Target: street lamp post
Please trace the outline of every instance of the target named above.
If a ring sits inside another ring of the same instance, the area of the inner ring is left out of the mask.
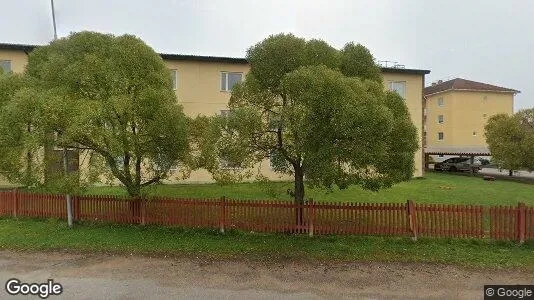
[[[55,13],[54,4],[54,0],[51,0],[52,19],[53,23],[54,37],[54,41],[57,40],[57,33],[56,26]]]
[[[66,200],[67,212],[67,216],[68,226],[71,227],[73,226],[73,220],[72,205],[71,196],[68,192],[65,196]],[[69,170],[68,169],[68,150],[66,146],[63,147],[62,155],[64,174],[65,180],[67,180]],[[54,36],[53,41],[57,40],[57,34],[55,14],[54,4],[54,0],[51,0],[52,20],[53,24]]]

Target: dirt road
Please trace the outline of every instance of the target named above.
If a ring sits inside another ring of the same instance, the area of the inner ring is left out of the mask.
[[[272,299],[332,299],[347,298],[370,299],[483,299],[482,288],[484,284],[534,284],[534,272],[507,270],[470,270],[444,265],[393,263],[335,263],[323,264],[316,262],[265,262],[238,260],[211,261],[199,258],[152,258],[144,256],[134,256],[98,254],[83,254],[56,252],[24,252],[0,251],[0,299],[10,299],[3,287],[8,279],[15,277],[25,282],[45,282],[50,277],[64,286],[64,292],[61,296],[48,299]]]

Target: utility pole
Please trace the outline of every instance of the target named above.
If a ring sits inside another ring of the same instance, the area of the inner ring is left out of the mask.
[[[67,216],[68,226],[71,228],[73,225],[73,211],[72,206],[71,195],[67,192],[65,196],[66,200],[67,212]],[[63,147],[62,156],[63,163],[64,179],[68,181],[68,172],[69,174],[68,165],[68,150],[66,146]],[[57,35],[56,22],[55,15],[54,0],[51,0],[52,19],[53,23],[54,36],[53,40],[56,41],[57,39]]]

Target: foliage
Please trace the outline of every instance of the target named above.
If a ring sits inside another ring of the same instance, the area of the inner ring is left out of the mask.
[[[54,147],[78,148],[86,159],[82,164],[88,165],[88,174],[84,174],[85,178],[93,180],[99,179],[101,174],[106,174],[122,183],[131,197],[140,196],[141,188],[160,181],[167,177],[171,166],[188,161],[188,120],[177,103],[172,87],[169,72],[159,55],[139,39],[131,35],[115,36],[89,32],[80,32],[58,40],[47,46],[39,47],[30,54],[25,75],[27,82],[18,97],[36,102],[31,136],[41,135],[45,152]]]
[[[43,173],[35,166],[34,155],[42,142],[42,135],[37,132],[34,127],[37,122],[36,112],[40,109],[35,97],[30,90],[23,88],[25,84],[25,78],[18,74],[10,74],[0,74],[0,154],[0,170],[5,177],[11,182],[21,183],[27,186],[33,184],[39,177]]]
[[[374,62],[374,58],[368,49],[364,46],[360,44],[356,44],[352,43],[347,43],[341,51],[341,72],[347,76],[364,78],[378,82],[382,82],[380,69]]]
[[[501,167],[512,170],[516,170],[525,168],[529,170],[534,170],[534,109],[525,109],[518,112],[511,116],[503,114],[492,116],[485,127],[486,140],[493,158]]]
[[[329,189],[306,186],[306,195],[317,202],[387,203],[405,203],[410,198],[417,203],[434,204],[453,204],[476,205],[504,205],[517,206],[517,202],[523,202],[529,206],[534,206],[534,199],[532,195],[534,191],[533,183],[517,182],[498,177],[496,181],[484,181],[479,177],[465,175],[436,172],[426,172],[423,180],[414,179],[397,184],[389,189],[383,189],[377,192],[366,190],[358,186],[353,186],[342,190],[338,188]],[[206,198],[219,198],[223,196],[234,199],[249,200],[267,199],[292,200],[286,191],[292,186],[292,182],[269,181],[260,180],[255,182],[248,182],[225,185],[215,184],[168,184],[155,186],[150,196],[174,198],[178,197],[199,199]],[[87,190],[87,194],[100,195],[124,195],[124,190],[119,187],[92,187]]]
[[[231,112],[230,116],[212,118],[209,143],[203,146],[204,150],[215,154],[210,156],[213,160],[211,172],[229,174],[218,168],[217,158],[222,158],[241,168],[232,169],[233,173],[249,170],[266,158],[270,159],[271,168],[278,173],[294,176],[295,201],[302,202],[304,198],[304,176],[312,186],[338,187],[345,188],[355,183],[367,189],[376,190],[410,178],[414,169],[413,155],[417,148],[416,130],[411,121],[404,100],[396,94],[384,91],[378,67],[367,49],[361,45],[347,44],[343,50],[339,51],[320,40],[307,41],[289,34],[278,34],[270,37],[250,48],[246,54],[251,67],[244,82],[233,87],[229,105]]]

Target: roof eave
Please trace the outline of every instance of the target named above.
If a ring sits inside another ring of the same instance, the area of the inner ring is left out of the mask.
[[[408,74],[421,75],[425,75],[430,73],[431,72],[430,70],[418,69],[413,69],[397,68],[381,67],[381,71],[384,72]]]
[[[521,92],[518,90],[500,90],[502,91],[494,90],[489,90],[469,89],[461,89],[451,88],[453,89],[448,89],[432,93],[426,94],[425,92],[425,96],[431,96],[442,93],[453,91],[461,91],[480,92],[485,92],[504,93],[511,93],[516,94]]]
[[[228,57],[208,56],[186,55],[174,54],[158,53],[164,59],[168,60],[191,61],[195,61],[218,62],[233,63],[242,64],[248,64],[248,61],[244,58]]]
[[[248,64],[247,58],[229,57],[208,56],[175,54],[163,53],[158,53],[162,58],[168,60],[193,61],[218,62],[240,64]],[[430,73],[430,70],[418,69],[392,68],[386,67],[381,67],[381,71],[385,73],[397,73],[404,74],[425,75]],[[0,49],[15,50],[21,50],[27,52],[31,51],[40,46],[38,45],[10,44],[4,43],[0,43]]]

